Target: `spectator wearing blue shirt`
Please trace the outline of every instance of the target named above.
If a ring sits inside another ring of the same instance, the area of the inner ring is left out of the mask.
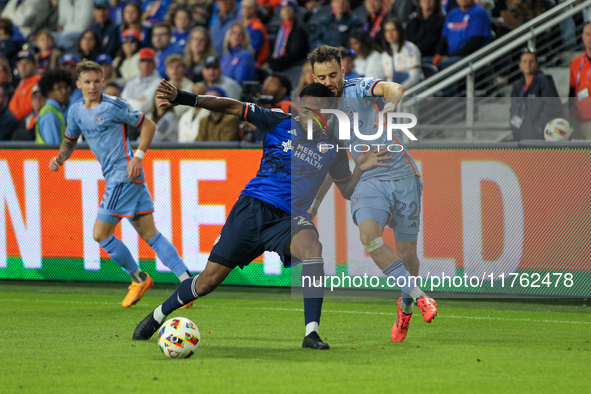
[[[93,11],[93,15],[95,22],[91,27],[100,37],[102,46],[104,51],[112,56],[116,53],[119,48],[119,26],[109,18],[110,8],[111,8],[108,0],[95,0]]]
[[[246,29],[241,23],[234,23],[226,33],[224,44],[226,51],[222,57],[221,62],[222,74],[235,80],[239,83],[250,80],[254,80],[256,76],[256,67],[255,60],[253,56],[253,50],[250,44],[250,38]]]
[[[350,0],[331,0],[332,13],[320,18],[315,31],[310,38],[310,49],[314,49],[324,44],[335,47],[347,47],[350,32],[356,28],[363,27],[363,23],[361,19],[350,11]]]
[[[173,15],[174,29],[172,32],[172,37],[171,42],[184,49],[189,39],[189,36],[193,22],[191,13],[185,8],[178,8]]]
[[[457,0],[459,7],[454,9],[447,14],[442,33],[433,62],[441,70],[445,69],[488,44],[492,40],[491,31],[491,22],[489,14],[483,6],[476,4],[475,0]]]
[[[176,54],[183,54],[183,48],[171,42],[172,36],[172,31],[170,26],[165,23],[158,23],[153,27],[152,34],[152,41],[153,47],[156,52],[156,68],[158,72],[163,78],[167,79],[169,78],[166,74],[166,58],[171,55]]]
[[[163,22],[166,15],[171,4],[172,0],[142,0],[142,9],[143,15],[142,19],[151,25]]]
[[[128,29],[134,29],[140,32],[140,42],[143,47],[150,47],[151,45],[150,32],[148,28],[142,24],[142,12],[140,4],[138,2],[132,1],[133,2],[126,3],[123,9],[122,18],[123,16],[123,22],[120,27],[119,31],[121,33]]]
[[[38,144],[60,144],[64,137],[66,126],[65,116],[69,99],[69,95],[71,83],[70,73],[64,69],[54,69],[46,72],[38,82],[39,89],[42,96],[47,98],[45,105],[41,108],[35,130],[35,142]]]
[[[212,39],[215,50],[218,55],[222,55],[225,49],[224,40],[226,33],[234,23],[238,22],[242,17],[239,7],[236,6],[235,0],[217,0],[218,10],[214,17],[216,17],[210,27],[210,35]]]

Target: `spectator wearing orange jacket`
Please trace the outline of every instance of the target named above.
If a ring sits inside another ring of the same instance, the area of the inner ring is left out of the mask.
[[[32,113],[32,100],[31,95],[34,87],[41,77],[38,73],[38,65],[35,59],[33,51],[28,50],[21,50],[17,55],[17,67],[18,73],[21,79],[9,104],[9,109],[15,116],[19,122],[22,122],[26,117]]]
[[[247,30],[251,40],[251,45],[256,52],[255,57],[256,64],[259,68],[266,61],[269,55],[269,43],[268,34],[265,26],[257,16],[258,5],[256,0],[242,0],[241,4],[243,17],[240,22]]]

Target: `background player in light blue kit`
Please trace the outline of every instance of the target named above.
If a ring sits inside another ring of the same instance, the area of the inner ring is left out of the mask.
[[[397,153],[391,153],[392,159],[385,162],[390,166],[374,168],[364,173],[350,200],[353,221],[359,226],[361,240],[365,248],[375,262],[387,276],[397,277],[409,275],[418,276],[419,268],[416,245],[420,216],[420,202],[422,191],[421,177],[412,158],[403,143],[398,130],[393,130],[392,141],[388,140],[385,126],[384,132],[371,141],[360,139],[353,131],[349,140],[340,140],[350,150],[350,154],[355,158],[366,144],[387,146],[393,143],[402,146],[403,150]],[[379,80],[375,78],[357,78],[344,81],[344,70],[341,65],[340,52],[337,48],[323,45],[311,52],[309,58],[312,68],[314,80],[327,86],[338,100],[338,108],[352,119],[355,112],[359,114],[358,128],[361,135],[375,135],[380,112],[385,122],[387,112],[393,112],[404,91],[399,84]],[[426,322],[430,322],[437,314],[436,303],[417,288],[406,287],[402,289],[402,295],[397,304],[398,316],[391,333],[392,341],[399,342],[404,341],[412,313],[413,299],[421,311]],[[382,234],[386,224],[394,229],[396,240],[396,252],[382,241]],[[320,190],[310,214],[315,214],[319,204],[330,186],[329,179]],[[334,132],[336,127],[335,116],[329,124],[329,129]]]
[[[103,174],[107,183],[94,228],[93,237],[108,253],[115,263],[124,269],[131,277],[132,283],[122,305],[128,307],[138,302],[146,291],[153,285],[153,280],[149,275],[141,270],[128,249],[113,233],[121,218],[128,218],[141,238],[153,248],[160,259],[181,281],[191,276],[175,247],[156,229],[153,218],[154,204],[146,184],[142,164],[142,158],[152,142],[156,125],[142,113],[134,110],[125,100],[101,94],[104,84],[102,69],[97,63],[85,60],[77,65],[78,78],[76,84],[82,91],[83,99],[73,104],[68,112],[67,129],[58,156],[51,159],[49,166],[52,171],[58,171],[60,166],[70,157],[77,144],[78,137],[82,134],[89,143],[90,148],[101,165]],[[140,143],[134,155],[128,141],[127,126],[141,127]]]

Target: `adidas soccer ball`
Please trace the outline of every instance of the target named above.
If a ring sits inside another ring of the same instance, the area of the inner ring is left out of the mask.
[[[200,340],[200,334],[198,329],[194,323],[190,320],[182,317],[176,317],[166,321],[159,329],[158,338],[159,349],[169,358],[187,358],[193,355],[199,346]]]
[[[558,142],[559,141],[567,141],[572,137],[573,129],[568,121],[562,118],[557,118],[552,120],[545,126],[544,133],[544,137],[546,141]]]

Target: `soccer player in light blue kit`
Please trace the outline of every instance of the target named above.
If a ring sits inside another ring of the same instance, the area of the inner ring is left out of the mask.
[[[398,144],[404,148],[398,153],[388,153],[393,158],[388,160],[389,166],[373,168],[363,174],[350,199],[352,218],[359,227],[361,240],[365,248],[375,262],[387,276],[398,277],[418,276],[419,264],[416,249],[417,236],[419,228],[422,181],[413,159],[403,143],[398,130],[394,130],[391,142],[387,140],[386,127],[382,135],[371,141],[361,139],[351,130],[351,140],[340,140],[348,149],[351,155],[356,158],[366,145],[381,144],[384,150],[387,145]],[[313,71],[314,80],[330,88],[334,96],[339,98],[338,109],[353,119],[354,112],[359,114],[358,131],[363,135],[376,135],[379,116],[380,112],[384,122],[387,118],[386,113],[393,112],[402,95],[402,87],[398,84],[379,80],[375,78],[358,78],[344,81],[344,69],[341,65],[340,52],[337,48],[323,45],[311,52],[309,58]],[[427,296],[417,287],[407,287],[402,289],[402,297],[398,300],[396,321],[392,328],[391,337],[394,342],[402,342],[406,336],[412,314],[413,300],[417,304],[426,322],[430,322],[437,315],[436,302]],[[386,225],[393,228],[396,240],[396,252],[382,241],[382,234]],[[317,196],[309,212],[314,215],[331,182],[328,178]],[[333,130],[337,129],[336,117],[332,117],[329,127]]]
[[[139,301],[143,295],[154,283],[151,277],[141,270],[128,249],[113,233],[121,218],[128,218],[141,238],[155,251],[160,259],[181,281],[192,276],[173,245],[156,229],[153,218],[154,204],[146,184],[142,164],[142,158],[152,142],[155,130],[154,122],[146,118],[143,113],[133,110],[125,100],[102,94],[104,83],[102,69],[97,63],[85,60],[77,65],[78,78],[76,84],[82,91],[83,99],[73,104],[68,112],[67,129],[58,156],[51,159],[49,166],[52,171],[58,171],[60,166],[71,156],[77,144],[78,137],[82,134],[89,143],[90,148],[101,165],[103,174],[107,183],[94,227],[93,238],[104,248],[115,263],[121,267],[131,276],[132,282],[127,295],[122,303],[123,307],[129,307]],[[140,142],[135,154],[130,147],[127,135],[127,126],[141,127]]]

